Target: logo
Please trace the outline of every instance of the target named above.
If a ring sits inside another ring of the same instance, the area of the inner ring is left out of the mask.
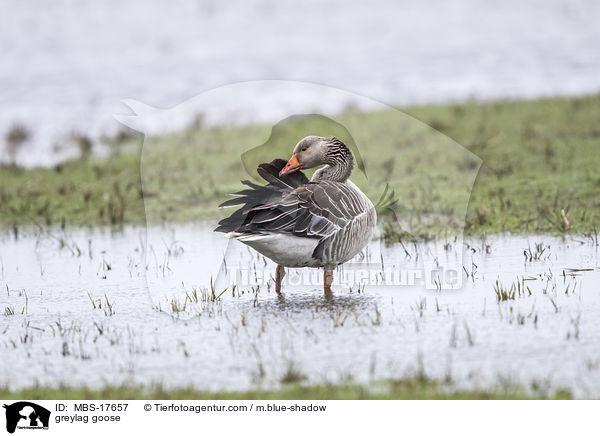
[[[51,412],[45,408],[34,403],[22,401],[9,405],[2,405],[6,410],[6,428],[9,433],[14,433],[16,429],[48,429],[50,416]]]

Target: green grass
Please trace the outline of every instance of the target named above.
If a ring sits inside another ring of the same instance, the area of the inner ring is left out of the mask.
[[[352,146],[366,176],[356,169],[352,179],[376,202],[388,183],[398,200],[393,211],[381,211],[385,238],[390,241],[439,237],[454,233],[464,225],[467,234],[486,234],[502,232],[573,233],[597,233],[600,214],[600,95],[586,97],[483,103],[468,102],[463,104],[406,108],[403,115],[397,111],[366,113],[349,111],[332,120],[321,116],[311,116],[280,123],[271,132],[271,126],[192,128],[178,133],[146,138],[142,152],[122,153],[106,159],[71,161],[50,169],[25,169],[7,166],[0,169],[0,227],[17,229],[33,225],[92,226],[171,222],[184,222],[224,216],[216,207],[230,193],[240,189],[239,179],[255,176],[255,164],[277,157],[288,158],[295,143],[305,135],[338,136]],[[141,147],[142,139],[140,135],[134,138],[124,137],[124,146]],[[484,161],[480,169],[477,157]]]
[[[57,389],[40,387],[16,391],[0,390],[0,399],[7,400],[27,399],[34,400],[136,400],[152,399],[161,400],[337,400],[385,399],[404,400],[427,399],[431,400],[448,399],[566,399],[573,398],[569,392],[561,390],[551,393],[537,391],[527,394],[521,389],[516,387],[504,387],[486,391],[482,390],[463,390],[453,391],[446,389],[442,383],[415,378],[382,382],[365,386],[357,384],[304,386],[300,385],[290,385],[277,390],[255,390],[235,392],[212,392],[189,389],[176,389],[168,390],[160,387],[150,388],[138,387],[107,387],[96,390],[85,388],[61,388]]]

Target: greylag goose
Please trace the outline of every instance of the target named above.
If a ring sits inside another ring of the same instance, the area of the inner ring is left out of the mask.
[[[259,164],[257,171],[268,184],[263,186],[247,181],[241,182],[249,188],[233,194],[234,198],[222,203],[220,207],[242,206],[230,216],[220,221],[215,231],[229,233],[232,237],[253,248],[276,263],[275,289],[279,294],[285,271],[284,267],[324,267],[324,292],[331,296],[331,286],[335,267],[348,261],[361,251],[371,239],[377,220],[375,208],[367,196],[349,179],[354,165],[353,155],[347,146],[336,137],[307,136],[296,145],[288,162],[282,159],[276,159],[269,163]],[[300,170],[321,166],[310,179]]]

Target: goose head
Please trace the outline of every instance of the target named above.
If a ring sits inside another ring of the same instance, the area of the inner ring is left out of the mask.
[[[309,169],[324,165],[337,165],[342,163],[340,157],[345,157],[349,164],[352,165],[352,155],[346,146],[340,141],[334,137],[307,136],[298,142],[293,151],[293,155],[288,162],[280,172],[279,175],[289,174],[301,169]]]

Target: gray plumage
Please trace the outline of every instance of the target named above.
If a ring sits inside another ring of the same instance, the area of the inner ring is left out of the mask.
[[[215,231],[230,233],[240,241],[254,248],[280,265],[290,267],[324,267],[327,271],[349,260],[361,251],[370,240],[377,221],[374,205],[349,178],[353,167],[353,157],[351,151],[339,139],[310,136],[300,141],[295,147],[293,157],[299,166],[289,169],[290,164],[281,159],[259,165],[258,172],[268,184],[263,186],[247,181],[242,182],[249,188],[234,194],[234,198],[223,203],[221,207],[242,206],[230,216],[220,221]],[[315,172],[310,182],[300,169],[313,168],[321,165],[325,165]]]

